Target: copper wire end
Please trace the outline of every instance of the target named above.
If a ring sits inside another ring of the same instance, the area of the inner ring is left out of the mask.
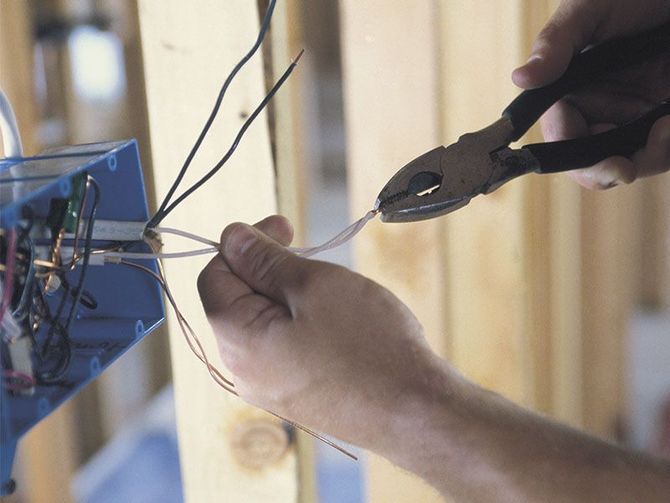
[[[304,53],[305,51],[305,49],[303,47],[297,55],[292,61],[293,66],[294,65],[297,65],[300,59]]]

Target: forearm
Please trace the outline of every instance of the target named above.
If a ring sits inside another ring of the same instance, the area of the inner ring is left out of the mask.
[[[450,370],[444,367],[445,376],[436,375],[420,396],[399,398],[399,408],[389,440],[381,445],[371,447],[398,465],[421,476],[444,494],[463,501],[626,501],[667,501],[670,496],[670,464],[604,442],[525,410],[499,396],[458,378],[456,383]]]
[[[419,322],[397,298],[377,284],[337,266],[298,258],[283,247],[290,242],[290,229],[284,220],[273,218],[260,222],[256,230],[239,224],[228,228],[221,238],[225,258],[217,255],[199,277],[199,287],[205,309],[216,333],[222,358],[235,375],[235,389],[245,400],[307,426],[380,453],[394,463],[422,477],[445,494],[466,502],[487,501],[668,501],[670,493],[670,466],[641,455],[633,454],[542,418],[464,380],[445,362],[434,355],[424,340]]]

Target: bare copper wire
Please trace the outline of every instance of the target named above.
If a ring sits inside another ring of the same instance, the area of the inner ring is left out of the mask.
[[[92,177],[87,174],[84,195],[83,195],[80,207],[75,224],[75,231],[72,257],[70,263],[67,268],[69,270],[73,270],[80,259],[79,251],[78,249],[80,234],[80,229],[83,213],[88,200],[88,198]],[[89,221],[89,225],[93,224]]]
[[[159,274],[144,266],[121,259],[120,264],[136,268],[153,277],[159,284],[165,293],[174,311],[181,330],[188,345],[191,350],[195,355],[206,367],[213,380],[221,387],[235,396],[240,395],[233,389],[234,385],[231,381],[224,377],[218,369],[210,363],[206,353],[199,339],[192,328],[179,309],[166,281],[163,266],[158,260]],[[355,455],[336,443],[324,436],[300,424],[285,418],[271,411],[264,409],[268,413],[277,418],[319,440],[349,457],[354,460],[358,459]]]
[[[163,274],[162,266],[159,261],[159,274],[144,266],[121,259],[120,264],[138,269],[154,278],[159,284],[165,293],[167,298],[175,313],[183,335],[190,349],[201,362],[207,367],[208,371],[215,382],[228,391],[236,395],[238,393],[233,389],[234,384],[228,379],[223,376],[219,370],[210,363],[205,351],[199,339],[192,328],[179,309],[165,280]]]

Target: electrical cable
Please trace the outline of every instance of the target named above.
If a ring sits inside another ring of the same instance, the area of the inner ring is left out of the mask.
[[[76,313],[76,309],[80,302],[83,291],[83,287],[85,283],[86,274],[88,270],[91,253],[93,232],[95,220],[100,199],[100,187],[93,177],[87,174],[87,183],[90,183],[94,191],[94,197],[86,229],[84,251],[81,263],[81,270],[78,283],[75,289],[75,298],[72,303],[65,329],[69,330]]]
[[[29,334],[33,342],[33,347],[38,348],[39,346],[36,336],[43,320],[51,321],[53,319],[50,308],[44,297],[44,292],[42,287],[36,282],[34,282],[32,296],[33,301],[29,311],[28,320]],[[41,351],[36,352],[39,359],[42,360],[42,356]],[[69,290],[69,285],[67,287]]]
[[[42,357],[46,357],[46,352],[52,350],[55,346],[50,342],[57,331],[60,336],[60,344],[55,347],[60,347],[62,354],[58,367],[49,371],[40,374],[40,382],[47,384],[52,384],[58,382],[66,374],[70,364],[72,355],[72,350],[70,343],[69,331],[75,316],[82,297],[91,254],[93,231],[98,207],[100,200],[100,187],[92,176],[87,175],[87,183],[94,189],[94,196],[87,222],[83,255],[81,261],[81,269],[77,284],[71,294],[68,283],[62,283],[65,290],[57,314],[53,320],[46,340],[42,348]],[[70,296],[72,297],[70,308],[65,323],[61,323],[61,318],[65,303]]]
[[[47,371],[41,371],[37,374],[39,382],[45,384],[51,384],[57,381],[65,368],[68,366],[71,358],[71,352],[69,334],[63,330],[63,326],[60,321],[62,317],[67,301],[70,296],[70,288],[68,283],[62,284],[63,292],[54,316],[52,316],[48,309],[48,305],[42,296],[41,298],[45,312],[44,318],[49,324],[49,328],[40,349],[36,353],[41,364],[46,362],[48,356],[52,356],[56,350],[60,350],[61,354],[54,368]],[[55,344],[52,342],[57,335],[60,337]]]
[[[156,227],[151,229],[159,234],[172,234],[187,238],[210,246],[218,248],[220,244],[214,241],[197,235],[193,233],[173,228],[167,227]]]
[[[22,229],[21,235],[19,243],[24,242],[26,243],[26,248],[28,251],[26,272],[23,284],[23,288],[17,305],[12,314],[15,320],[20,321],[24,319],[28,314],[30,305],[32,298],[33,283],[35,279],[35,264],[34,262],[35,250],[33,242],[30,238],[29,229]]]
[[[333,249],[342,245],[357,235],[365,226],[370,220],[374,219],[379,212],[379,210],[370,210],[361,218],[350,225],[334,237],[322,244],[314,247],[302,248],[289,248],[290,251],[304,258],[308,258],[320,253]]]
[[[196,256],[216,253],[219,251],[218,247],[209,247],[190,251],[178,252],[153,253],[131,252],[114,252],[116,251],[102,253],[106,262],[118,262],[118,259],[138,259],[142,260],[157,259],[166,259],[192,257]]]
[[[106,262],[117,262],[121,259],[139,259],[143,260],[156,259],[166,259],[190,257],[209,254],[214,254],[220,252],[220,245],[209,239],[188,232],[170,228],[157,227],[151,230],[169,233],[186,237],[195,241],[213,245],[209,247],[190,251],[178,252],[161,252],[155,253],[125,252],[111,251],[101,253],[105,258]],[[362,218],[356,221],[335,236],[329,240],[318,246],[301,248],[289,247],[290,251],[302,257],[307,258],[332,249],[342,245],[351,239],[362,230],[364,226],[378,214],[378,210],[371,210],[365,214]]]
[[[137,269],[149,275],[159,283],[174,311],[176,316],[185,340],[193,353],[206,367],[211,376],[216,383],[227,391],[237,395],[237,392],[233,389],[234,385],[231,381],[223,376],[219,370],[210,363],[205,351],[193,329],[180,311],[165,279],[160,262],[158,262],[160,273],[157,273],[145,266],[124,260],[121,260],[120,264]]]
[[[210,129],[218,113],[224,97],[229,86],[234,78],[241,69],[251,58],[256,52],[262,43],[268,30],[275,6],[277,0],[270,0],[261,24],[259,32],[256,40],[252,47],[236,65],[227,77],[222,86],[217,97],[215,104],[204,126],[171,187],[167,193],[155,215],[150,221],[150,227],[154,227],[162,218],[163,213],[186,173],[192,160],[199,149]]]
[[[27,224],[18,226],[19,230],[17,246],[17,258],[22,261],[22,268],[25,272],[22,282],[22,287],[20,296],[16,306],[12,312],[12,316],[18,321],[23,320],[27,315],[31,297],[32,284],[35,279],[35,266],[34,262],[35,256],[35,249],[34,244],[30,236],[30,232],[34,223],[34,216],[32,208],[27,206],[22,210]]]
[[[220,249],[220,244],[214,241],[190,232],[168,227],[156,227],[151,230],[159,234],[164,233],[178,235],[198,242],[210,245],[209,247],[192,251],[159,253],[117,252],[118,251],[103,252],[104,257],[111,262],[121,259],[170,259],[218,253]],[[380,210],[370,210],[361,218],[350,225],[331,239],[319,245],[312,247],[289,247],[288,250],[304,258],[308,258],[340,246],[355,237],[365,226],[371,220],[375,218]]]
[[[126,261],[122,261],[121,264],[138,269],[154,278],[159,284],[165,293],[174,311],[183,334],[191,350],[195,355],[206,367],[213,380],[221,387],[235,396],[239,396],[237,392],[233,389],[234,385],[231,381],[225,378],[217,368],[210,363],[206,353],[196,334],[179,309],[174,298],[171,293],[164,275],[162,264],[158,261],[159,273],[157,273],[148,268],[141,265]],[[358,459],[355,455],[326,437],[300,424],[287,419],[271,411],[264,409],[268,413],[294,427],[300,429],[306,433],[332,447],[354,460]]]
[[[22,144],[15,115],[10,102],[4,92],[0,88],[0,131],[3,141],[3,151],[5,157],[21,157],[23,154]]]
[[[93,178],[89,175],[87,175],[84,193],[81,200],[79,212],[78,211],[74,228],[74,240],[72,246],[73,252],[68,269],[73,270],[80,258],[78,246],[80,237],[80,229],[82,221],[82,217],[88,200],[90,188],[91,187]],[[93,225],[89,222],[86,228],[87,229]],[[99,188],[98,190],[98,198],[99,196]],[[97,202],[94,206],[97,207]]]
[[[289,77],[297,65],[305,50],[301,50],[282,75],[252,113],[246,120],[240,129],[229,149],[213,168],[184,192],[177,199],[155,215],[147,224],[147,229],[152,229],[156,226],[183,201],[215,175],[229,159],[235,151],[244,135],[256,118],[263,110]]]
[[[17,247],[17,231],[13,228],[9,228],[7,232],[5,264],[6,268],[4,275],[3,290],[2,300],[0,303],[0,324],[10,306],[14,291],[14,285],[15,263]]]

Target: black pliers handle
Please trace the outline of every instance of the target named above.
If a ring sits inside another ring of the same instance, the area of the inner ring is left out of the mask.
[[[670,55],[670,22],[651,30],[629,37],[610,41],[577,54],[562,77],[548,86],[523,92],[505,109],[500,119],[480,131],[463,135],[457,142],[447,147],[440,146],[420,156],[398,171],[379,194],[375,207],[385,222],[405,222],[429,219],[448,213],[465,205],[476,195],[489,193],[508,181],[521,175],[531,173],[545,174],[584,168],[612,156],[629,157],[645,146],[650,129],[659,118],[670,114],[670,102],[666,101],[633,122],[607,132],[583,138],[547,143],[531,144],[515,150],[507,146],[518,139],[557,101],[571,92],[607,74],[636,66],[667,51]]]

